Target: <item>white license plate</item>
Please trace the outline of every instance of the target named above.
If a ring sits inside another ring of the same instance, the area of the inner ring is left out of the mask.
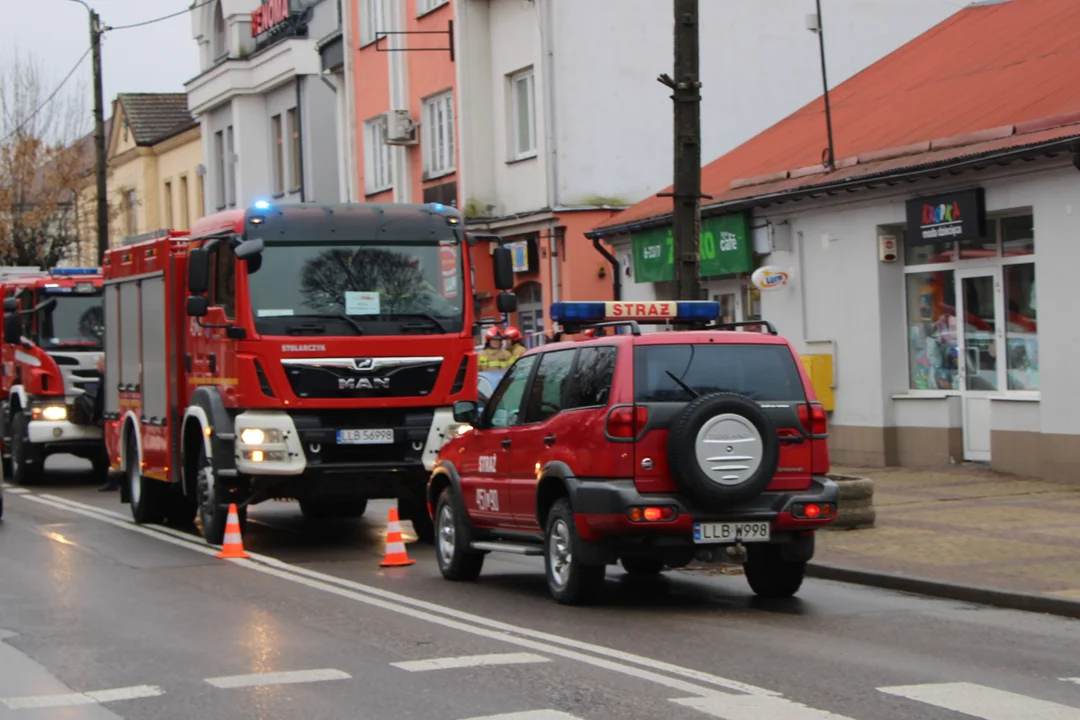
[[[338,444],[394,444],[394,429],[350,429],[337,431],[337,440]]]
[[[722,522],[718,523],[694,523],[694,542],[699,544],[718,543],[732,543],[737,540],[744,543],[751,542],[768,542],[771,536],[769,522]]]

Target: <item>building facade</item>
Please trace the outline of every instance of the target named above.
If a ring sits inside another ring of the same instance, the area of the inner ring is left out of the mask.
[[[611,298],[614,279],[625,281],[626,258],[617,272],[583,233],[645,196],[672,174],[671,93],[654,79],[672,66],[672,4],[642,0],[353,0],[352,31],[358,39],[352,80],[356,110],[358,168],[363,196],[372,200],[433,201],[455,204],[466,214],[473,232],[497,234],[514,245],[522,310],[516,320],[525,330],[545,328],[544,308],[559,298]],[[821,86],[817,37],[806,29],[807,4],[799,0],[779,0],[769,3],[702,3],[701,14],[703,101],[703,158],[718,156],[818,94]],[[829,71],[834,82],[851,75],[956,10],[952,0],[836,0],[829,8]],[[626,291],[646,295],[652,284]],[[478,263],[491,244],[480,242]]]
[[[205,202],[208,212],[248,205],[258,199],[288,202],[339,202],[345,165],[339,144],[339,105],[340,71],[324,67],[321,52],[342,30],[342,5],[334,0],[218,0],[194,6],[192,13],[193,35],[199,47],[201,73],[186,84],[189,108],[202,129]]]

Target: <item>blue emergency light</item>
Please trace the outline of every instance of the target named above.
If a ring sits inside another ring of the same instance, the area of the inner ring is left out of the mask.
[[[267,210],[271,207],[269,202],[264,200],[258,200],[253,203],[253,207],[258,210]]]
[[[712,301],[658,301],[654,302],[556,302],[550,306],[550,316],[553,321],[568,324],[577,324],[607,322],[624,320],[648,323],[683,322],[705,322],[716,320],[720,315],[720,303]]]
[[[99,273],[98,268],[54,268],[49,273],[53,275],[67,275],[71,276],[88,275],[94,275]]]

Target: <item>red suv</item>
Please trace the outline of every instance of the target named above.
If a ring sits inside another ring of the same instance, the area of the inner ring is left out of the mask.
[[[569,333],[592,328],[599,335],[585,341],[552,343],[527,352],[506,372],[481,415],[470,401],[455,404],[455,418],[474,427],[444,445],[428,485],[428,502],[436,529],[436,558],[443,576],[451,580],[476,580],[488,551],[544,556],[548,586],[556,601],[571,604],[587,602],[603,582],[606,566],[620,561],[629,575],[651,575],[698,560],[742,563],[752,591],[770,599],[796,594],[814,550],[814,531],[836,519],[838,486],[829,479],[826,415],[793,348],[769,323],[707,324],[720,313],[716,302],[596,303],[553,303],[550,316]],[[687,325],[677,332],[640,333],[637,321]],[[601,335],[610,326],[624,326],[629,334]]]

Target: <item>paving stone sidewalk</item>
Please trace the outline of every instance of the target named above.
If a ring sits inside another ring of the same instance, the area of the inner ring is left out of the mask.
[[[1080,483],[1066,484],[999,474],[977,466],[954,466],[928,470],[833,467],[833,473],[873,478],[875,482],[876,527],[870,529],[838,530],[819,533],[815,562],[872,572],[882,572],[1004,591],[1047,595],[1080,602]]]

